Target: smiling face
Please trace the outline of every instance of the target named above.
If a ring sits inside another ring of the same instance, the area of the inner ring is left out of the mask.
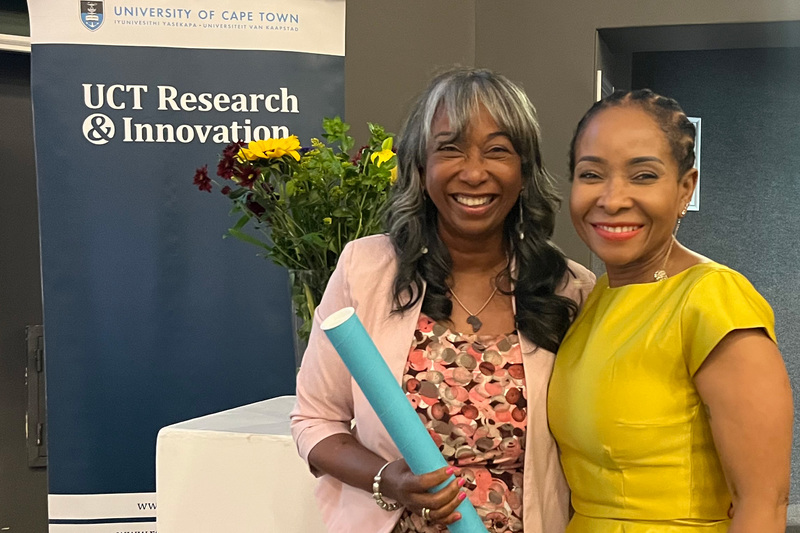
[[[691,198],[697,174],[693,168],[680,177],[678,166],[665,133],[649,114],[636,105],[608,107],[594,116],[580,135],[575,146],[573,181],[570,202],[572,221],[580,237],[605,263],[610,277],[623,277],[629,282],[652,281],[653,271],[662,268],[678,217]]]
[[[444,243],[451,246],[456,240],[474,241],[478,239],[502,238],[504,221],[517,200],[523,186],[521,166],[521,159],[508,136],[484,107],[480,106],[470,122],[469,128],[458,137],[452,130],[446,113],[437,111],[431,126],[431,139],[427,148],[427,161],[424,171],[424,187],[438,211],[439,233]]]

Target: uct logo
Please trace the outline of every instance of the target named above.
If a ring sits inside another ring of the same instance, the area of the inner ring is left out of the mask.
[[[90,1],[82,0],[80,2],[81,20],[85,27],[91,31],[95,31],[102,25],[104,17],[103,12],[103,0]]]
[[[115,127],[114,123],[107,115],[100,113],[96,113],[87,117],[84,121],[82,129],[85,138],[91,143],[97,145],[102,145],[107,143],[114,137],[115,131]]]

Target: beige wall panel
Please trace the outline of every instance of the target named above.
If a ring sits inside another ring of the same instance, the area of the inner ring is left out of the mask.
[[[475,50],[475,0],[415,0],[398,2],[394,0],[348,0],[346,26],[346,119],[350,122],[357,142],[365,141],[367,133],[366,121],[376,122],[395,132],[399,130],[404,115],[415,95],[422,90],[432,75],[442,68],[457,64],[473,66]]]

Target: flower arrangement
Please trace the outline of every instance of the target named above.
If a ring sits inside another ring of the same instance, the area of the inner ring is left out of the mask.
[[[259,247],[272,262],[289,269],[292,298],[300,325],[297,332],[299,338],[306,342],[311,329],[313,314],[345,244],[354,239],[380,232],[388,191],[396,176],[396,159],[392,146],[394,137],[377,124],[369,124],[370,140],[351,157],[354,140],[348,133],[350,126],[337,117],[323,120],[324,142],[312,138],[310,147],[302,148],[297,137],[231,143],[223,151],[215,174],[224,181],[210,178],[207,164],[195,171],[194,184],[202,191],[210,192],[215,184],[232,203],[232,214],[239,214],[238,221],[228,230],[228,234]]]

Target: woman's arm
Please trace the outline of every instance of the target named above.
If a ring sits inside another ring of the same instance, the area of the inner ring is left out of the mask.
[[[445,467],[430,473],[417,476],[413,474],[404,460],[400,459],[389,464],[382,472],[380,490],[383,496],[387,499],[396,501],[419,515],[424,507],[431,509],[430,516],[431,521],[446,524],[452,523],[461,517],[460,513],[453,513],[465,496],[460,496],[460,488],[464,482],[457,478],[441,490],[432,494],[427,491],[443,482],[455,472],[455,468]],[[329,474],[343,482],[371,493],[373,479],[386,461],[363,446],[350,434],[335,434],[321,441],[310,451],[308,458],[309,463],[319,471]]]
[[[353,263],[357,264],[372,248],[356,241],[348,244],[343,251],[336,269],[330,279],[321,302],[316,311],[307,350],[296,382],[297,403],[291,414],[291,429],[301,457],[307,461],[315,475],[328,474],[347,484],[372,493],[373,478],[387,461],[359,443],[351,433],[354,410],[350,373],[320,327],[323,318],[344,307],[357,305],[357,298],[353,297],[350,281],[354,274]],[[459,487],[457,479],[435,495],[426,493],[428,488],[436,486],[450,476],[444,468],[423,476],[413,476],[404,460],[399,460],[392,463],[383,470],[380,488],[386,499],[398,501],[419,515],[423,506],[431,509],[430,519],[448,523],[459,519],[459,514],[452,511],[463,500],[458,499]]]
[[[733,521],[728,533],[747,533],[755,531],[766,533],[784,533],[786,525],[786,514],[789,494],[793,412],[791,387],[781,355],[775,343],[759,328],[732,331],[712,350],[695,375],[694,380],[702,400],[706,407],[715,444],[733,501]]]

